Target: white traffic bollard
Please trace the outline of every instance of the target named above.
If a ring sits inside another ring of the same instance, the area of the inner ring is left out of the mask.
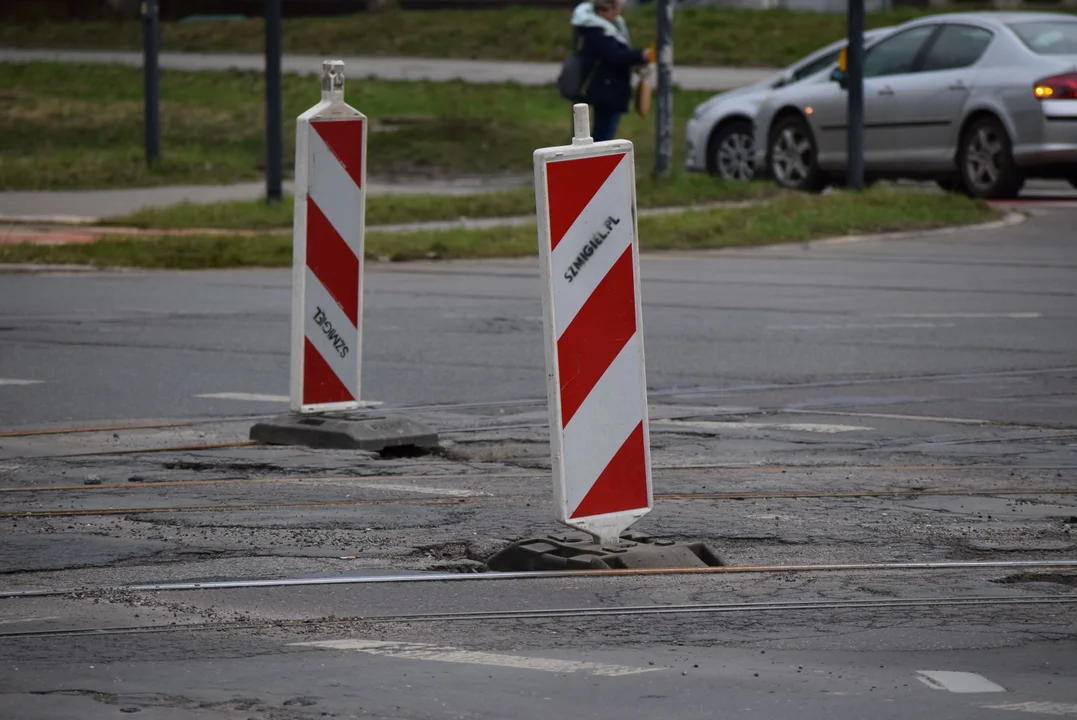
[[[321,101],[298,118],[296,140],[290,400],[293,413],[348,410],[360,407],[360,387],[367,122],[364,115],[344,102],[344,62],[326,60],[323,64]]]
[[[323,62],[322,101],[297,118],[291,353],[290,414],[255,423],[250,432],[251,440],[269,444],[376,451],[405,447],[437,447],[439,438],[433,429],[408,417],[352,412],[371,404],[360,400],[363,274],[367,140],[367,117],[344,102],[344,64],[339,61]]]
[[[571,146],[538,149],[534,154],[535,179],[553,465],[555,499],[559,521],[589,533],[604,545],[618,545],[621,533],[653,507],[641,304],[633,145],[630,141],[616,140],[595,143],[590,136],[586,104],[573,107],[575,137]]]

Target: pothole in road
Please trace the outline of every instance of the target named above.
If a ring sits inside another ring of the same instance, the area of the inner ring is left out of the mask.
[[[483,572],[487,571],[486,559],[491,552],[485,551],[468,542],[450,541],[450,542],[431,544],[416,547],[413,554],[431,561],[427,569],[435,571],[468,573],[475,572]]]
[[[1052,583],[1072,587],[1077,587],[1077,573],[1032,573],[1028,572],[1008,576],[1003,578],[992,580],[998,584]]]

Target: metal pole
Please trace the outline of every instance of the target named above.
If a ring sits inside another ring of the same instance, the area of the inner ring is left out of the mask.
[[[265,68],[266,120],[265,126],[266,190],[267,202],[273,203],[282,201],[282,165],[283,145],[282,122],[283,111],[282,107],[281,30],[282,0],[265,0]]]
[[[146,162],[151,166],[156,163],[159,157],[159,78],[158,65],[159,43],[158,0],[144,0],[141,7],[144,35],[144,139]]]
[[[672,31],[675,0],[657,0],[657,42],[656,46],[657,62],[656,135],[655,176],[660,177],[668,176],[672,163],[673,139],[673,102],[672,89],[673,53],[673,35]]]
[[[864,186],[864,95],[863,72],[864,48],[863,40],[864,20],[864,0],[849,0],[848,11],[848,56],[847,79],[848,94],[847,137],[847,185],[854,190],[862,190]]]

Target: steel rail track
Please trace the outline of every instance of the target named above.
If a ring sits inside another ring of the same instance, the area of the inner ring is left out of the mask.
[[[521,495],[476,495],[470,496],[399,497],[364,499],[197,505],[89,508],[20,509],[0,511],[0,518],[30,518],[108,516],[193,512],[251,512],[276,509],[307,509],[407,504],[424,505],[487,504],[502,503],[529,498]],[[705,493],[654,493],[655,500],[701,501],[807,499],[832,499],[940,496],[967,497],[1062,495],[1077,495],[1077,488],[1057,489],[1041,488],[983,489],[908,489],[877,491],[796,491]]]
[[[97,492],[113,489],[135,490],[156,488],[229,484],[238,484],[336,482],[459,480],[479,481],[497,479],[549,479],[550,473],[504,472],[482,473],[448,473],[387,475],[383,474],[336,476],[270,476],[254,477],[238,475],[214,478],[136,482],[39,486],[0,486],[0,493]],[[737,472],[771,473],[806,472],[825,470],[884,472],[940,472],[1002,470],[1047,471],[1070,470],[1059,466],[1016,467],[997,465],[944,465],[940,466],[908,465],[886,466],[835,464],[798,465],[736,465],[700,464],[659,467],[653,467],[652,472],[657,475],[669,475],[685,472],[711,471],[732,473]]]
[[[1066,570],[1077,569],[1077,559],[1058,560],[1002,561],[957,561],[803,565],[735,566],[596,570],[533,571],[469,573],[437,572],[418,572],[388,575],[371,575],[307,578],[290,578],[193,582],[153,583],[93,588],[39,589],[0,591],[0,599],[28,598],[88,593],[162,592],[346,585],[506,581],[511,580],[543,580],[588,577],[626,577],[692,575],[812,573],[817,572],[950,571],[1015,569]]]
[[[590,617],[604,618],[626,616],[769,612],[797,612],[821,610],[885,610],[905,608],[933,608],[1077,604],[1077,596],[1030,595],[1006,597],[953,597],[861,600],[728,603],[546,609],[358,616],[349,618],[286,620],[240,623],[192,623],[162,626],[135,626],[104,628],[34,630],[0,633],[0,639],[101,636],[270,629],[301,627],[332,627],[357,623],[478,622]]]

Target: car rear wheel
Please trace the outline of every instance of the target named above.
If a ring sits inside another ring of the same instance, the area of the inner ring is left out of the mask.
[[[963,135],[959,151],[959,169],[962,185],[970,195],[987,199],[1007,199],[1016,197],[1024,184],[1024,178],[1013,159],[1011,141],[1002,123],[994,117],[984,117],[975,121]]]
[[[801,191],[819,192],[828,184],[824,174],[818,166],[815,140],[809,124],[802,117],[790,116],[781,120],[775,125],[771,134],[767,157],[770,173],[777,183],[784,188]]]
[[[750,122],[745,120],[734,120],[719,127],[712,136],[709,145],[709,168],[712,173],[725,180],[734,181],[750,181],[755,173],[753,128]]]

